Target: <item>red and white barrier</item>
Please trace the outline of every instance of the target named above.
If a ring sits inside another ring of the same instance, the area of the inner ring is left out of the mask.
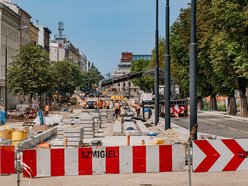
[[[0,146],[0,174],[15,174],[15,153],[14,146]]]
[[[206,172],[227,171],[241,171],[248,170],[248,139],[223,139],[221,140],[197,140],[193,142],[193,172]]]
[[[145,146],[105,147],[79,148],[55,149],[41,149],[23,150],[23,163],[30,167],[30,173],[32,177],[66,176],[77,175],[106,174],[138,173],[166,172],[177,171],[183,171],[185,166],[185,153],[184,146],[180,144],[176,145]],[[30,176],[24,169],[23,176]]]

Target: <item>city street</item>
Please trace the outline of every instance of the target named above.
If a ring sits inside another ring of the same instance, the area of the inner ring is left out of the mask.
[[[244,118],[228,116],[229,115],[222,113],[224,112],[198,112],[198,132],[200,132],[228,138],[234,138],[238,139],[247,138],[248,132],[248,120]],[[174,123],[184,128],[189,129],[189,117],[180,117],[179,119],[173,118],[170,120]]]

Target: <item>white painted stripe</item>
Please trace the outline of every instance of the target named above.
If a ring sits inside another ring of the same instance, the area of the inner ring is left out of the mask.
[[[133,159],[132,146],[123,146],[119,147],[119,155],[120,167],[120,171],[121,175],[123,173],[133,173]]]
[[[206,156],[202,151],[195,143],[193,140],[193,159],[192,157],[193,161],[193,171],[197,168]],[[173,154],[174,156],[174,153]]]
[[[37,177],[46,177],[51,176],[51,168],[50,149],[38,149],[36,150],[37,154]]]
[[[146,172],[150,173],[155,172],[159,172],[159,146],[146,146]]]
[[[220,156],[217,160],[209,170],[209,172],[211,172],[222,171],[233,156],[233,154],[225,144],[220,140],[208,140],[208,141],[213,147],[220,155]]]
[[[248,133],[248,131],[240,130],[239,131],[239,132]]]
[[[78,148],[66,148],[65,151],[65,175],[67,176],[71,176],[78,175]]]
[[[225,128],[227,126],[221,125],[216,125],[223,128]]]
[[[237,129],[230,127],[226,127],[231,130],[237,131]]]
[[[185,146],[181,144],[175,144],[173,145],[172,146],[172,171],[183,171],[185,167]]]
[[[93,174],[105,174],[106,172],[106,159],[105,155],[106,151],[105,147],[92,147],[93,154],[92,157],[92,166],[93,166],[92,168]],[[101,157],[101,153],[103,155],[104,152],[104,157]],[[94,156],[95,154],[95,158]]]

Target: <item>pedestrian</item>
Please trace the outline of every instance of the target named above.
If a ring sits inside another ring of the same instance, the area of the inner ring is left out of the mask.
[[[45,105],[45,110],[44,108],[45,112],[45,116],[48,116],[49,112],[49,105]]]
[[[116,100],[114,106],[114,108],[115,118],[118,119],[120,111],[119,109],[120,105],[119,106],[118,100]]]
[[[110,107],[110,101],[108,100],[106,100],[106,109],[109,109]]]
[[[39,109],[38,114],[40,121],[40,125],[44,125],[44,121],[43,114],[41,109]]]
[[[0,114],[0,123],[1,125],[5,125],[6,123],[6,121],[7,115],[5,110],[4,107],[1,107]]]

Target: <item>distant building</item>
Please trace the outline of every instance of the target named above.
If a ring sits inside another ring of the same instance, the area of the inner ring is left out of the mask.
[[[82,52],[81,54],[80,67],[82,70],[83,71],[87,71],[88,67],[87,69],[88,61],[87,56]]]
[[[51,32],[48,27],[43,27],[45,26],[40,25],[39,21],[37,20],[35,24],[35,26],[39,28],[38,37],[38,45],[40,46],[48,52],[50,51],[50,36]]]
[[[142,60],[140,59],[151,61],[152,55],[142,55],[134,54],[130,52],[123,52],[121,58],[120,62],[117,67],[113,74],[113,77],[115,77],[127,74],[131,72],[131,66],[132,62],[138,60]],[[127,96],[133,95],[137,95],[139,91],[139,87],[132,85],[134,84],[130,81],[126,81],[114,85],[114,87],[120,94],[125,95],[129,95]]]
[[[79,49],[74,46],[68,39],[67,41],[66,35],[63,34],[64,28],[64,24],[61,22],[58,23],[58,28],[59,34],[54,36],[54,39],[50,41],[50,53],[49,53],[51,62],[52,61],[61,61],[66,60],[66,59],[71,61],[78,65],[81,69],[82,70],[86,70],[87,68],[87,59],[86,55],[81,53]]]

